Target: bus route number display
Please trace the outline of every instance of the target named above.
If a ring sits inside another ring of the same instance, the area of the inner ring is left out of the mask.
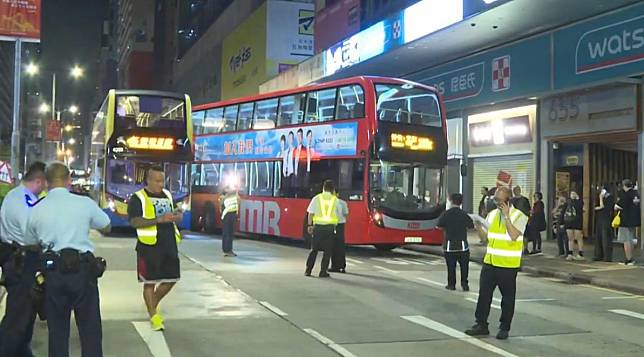
[[[394,148],[407,150],[428,152],[434,150],[434,142],[431,138],[408,134],[391,133],[390,136],[391,147]]]
[[[127,147],[131,149],[154,150],[162,150],[167,151],[174,150],[174,139],[167,137],[155,137],[135,136],[131,136],[126,141]]]

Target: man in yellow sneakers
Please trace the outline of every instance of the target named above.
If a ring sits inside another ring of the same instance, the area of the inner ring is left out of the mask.
[[[143,295],[153,331],[164,330],[164,322],[159,310],[160,301],[168,294],[180,278],[180,265],[177,246],[181,239],[180,233],[176,224],[182,220],[183,214],[179,211],[175,211],[171,193],[164,188],[165,182],[165,175],[162,167],[154,167],[149,168],[146,175],[146,187],[136,192],[131,198],[128,208],[129,223],[137,230],[138,241],[136,247],[138,280],[144,284]]]

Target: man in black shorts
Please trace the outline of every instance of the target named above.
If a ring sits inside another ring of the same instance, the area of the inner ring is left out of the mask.
[[[165,179],[163,168],[159,167],[152,167],[147,171],[146,180],[146,187],[132,195],[128,208],[128,214],[131,225],[137,229],[138,242],[136,247],[138,280],[144,284],[143,295],[150,318],[152,329],[156,331],[164,330],[164,322],[159,310],[159,303],[168,294],[180,277],[180,267],[177,246],[181,236],[176,223],[181,221],[183,214],[179,211],[175,211],[172,196],[168,190],[164,189]]]

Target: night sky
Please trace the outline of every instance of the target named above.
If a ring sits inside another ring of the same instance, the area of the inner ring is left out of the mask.
[[[74,104],[78,105],[84,118],[87,114],[97,110],[96,88],[98,81],[98,65],[101,42],[102,23],[107,11],[108,0],[43,0],[42,35],[42,65],[44,69],[42,87],[46,99],[51,100],[51,71],[57,71],[57,107],[60,109]],[[85,76],[76,82],[69,75],[70,68],[75,64],[79,65],[85,69]]]

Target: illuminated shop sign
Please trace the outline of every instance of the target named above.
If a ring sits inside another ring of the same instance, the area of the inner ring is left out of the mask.
[[[473,123],[469,125],[469,129],[470,144],[475,147],[521,143],[527,143],[532,141],[532,137],[530,128],[529,117],[527,115],[517,117],[495,120],[478,123]]]
[[[334,45],[325,51],[324,57],[326,61],[325,74],[330,75],[342,69],[367,60],[390,50],[463,20],[463,0],[423,0],[392,16]]]
[[[432,139],[428,137],[406,134],[395,133],[391,133],[390,136],[391,143],[391,147],[393,148],[416,151],[434,151],[434,143]]]

